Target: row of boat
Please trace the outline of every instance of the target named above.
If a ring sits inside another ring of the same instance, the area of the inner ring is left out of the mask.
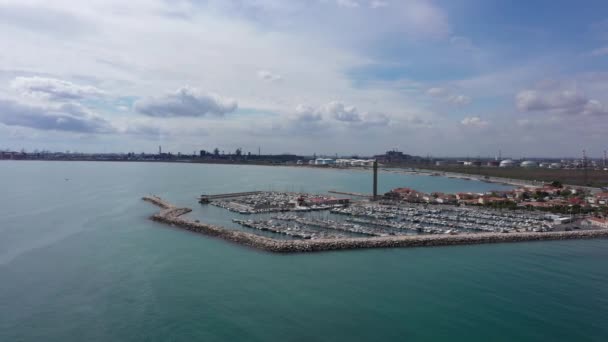
[[[414,229],[419,231],[432,233],[452,229],[460,231],[476,231],[497,232],[520,231],[545,231],[552,230],[551,224],[544,220],[543,216],[535,213],[517,212],[504,212],[465,208],[453,206],[443,206],[439,208],[433,208],[426,206],[389,206],[370,204],[360,204],[344,208],[332,209],[332,213],[356,217],[360,217],[364,219],[352,219],[348,221],[364,224],[371,224],[400,229]]]
[[[355,223],[325,219],[317,219],[290,214],[282,214],[272,217],[275,219],[284,221],[295,222],[299,224],[309,226],[325,229],[329,229],[370,236],[380,236],[401,235],[405,235],[403,232],[392,229],[389,230],[385,229],[380,229]]]
[[[305,239],[326,239],[347,237],[347,235],[323,230],[315,230],[296,224],[291,224],[274,220],[250,220],[232,219],[233,222],[245,227],[259,230],[260,231],[267,231],[293,237]]]
[[[283,192],[263,192],[250,195],[236,197],[224,200],[212,201],[209,204],[242,214],[254,214],[271,213],[292,211],[295,212],[303,212],[327,210],[343,207],[343,204],[316,204],[303,206],[298,199],[307,194]]]

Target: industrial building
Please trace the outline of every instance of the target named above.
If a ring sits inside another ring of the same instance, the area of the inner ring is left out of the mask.
[[[374,159],[336,159],[336,164],[340,166],[373,166]]]

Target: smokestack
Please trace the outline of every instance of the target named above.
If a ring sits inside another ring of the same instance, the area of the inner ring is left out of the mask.
[[[587,159],[586,150],[583,150],[583,163],[584,181],[584,185],[587,186],[588,186],[588,174],[587,163]]]
[[[603,166],[606,167],[607,165],[607,152],[605,149],[604,151]]]
[[[378,164],[377,160],[374,160],[373,165],[373,200],[376,200],[377,198],[377,184],[378,168]]]
[[[586,168],[587,166],[587,159],[586,150],[581,151],[583,152],[582,158],[583,168]]]
[[[162,148],[159,144],[158,153],[160,156],[162,153]]]

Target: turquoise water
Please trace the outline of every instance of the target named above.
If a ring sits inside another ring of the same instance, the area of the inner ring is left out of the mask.
[[[146,220],[157,209],[139,199],[143,194],[154,193],[195,209],[194,216],[221,222],[221,213],[196,205],[195,198],[202,193],[263,189],[320,192],[331,189],[370,192],[371,176],[366,172],[269,167],[138,163],[0,162],[0,341],[404,341],[608,341],[608,240],[562,241],[477,246],[347,251],[294,255],[272,255],[161,225]],[[435,177],[380,174],[381,191],[398,186],[409,186],[424,191],[478,191],[496,189],[497,185]]]

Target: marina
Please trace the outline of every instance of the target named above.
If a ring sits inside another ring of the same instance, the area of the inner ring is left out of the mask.
[[[255,215],[273,213],[286,213],[273,216],[271,220],[232,220],[241,226],[291,236],[295,233],[293,229],[302,230],[304,226],[334,230],[370,236],[383,236],[413,234],[451,234],[485,232],[507,233],[512,232],[542,232],[554,230],[554,222],[549,220],[543,213],[535,211],[517,210],[505,211],[479,207],[411,203],[387,200],[380,201],[366,200],[353,200],[313,194],[282,192],[251,192],[230,194],[218,200],[213,200],[209,204],[243,215]],[[324,213],[325,217],[308,217],[302,214],[314,211]],[[325,235],[308,233],[301,233],[309,239]],[[281,221],[291,222],[293,227],[282,225]]]
[[[230,229],[215,225],[195,221],[182,217],[192,209],[176,207],[157,196],[144,196],[142,199],[161,208],[160,212],[151,216],[152,220],[206,235],[211,236],[242,245],[274,253],[295,253],[349,249],[372,248],[447,246],[457,245],[552,240],[601,238],[608,238],[608,229],[602,229],[567,231],[514,230],[508,234],[503,231],[498,231],[474,233],[466,232],[456,234],[451,230],[441,230],[442,234],[428,234],[381,236],[357,237],[346,237],[338,233],[327,233],[315,236],[305,228],[274,223],[274,220],[258,221],[238,221],[256,230],[275,231],[282,234],[289,232],[294,239],[282,240],[267,237],[247,232]],[[327,221],[322,223],[300,219],[290,216],[279,216],[275,220],[300,222],[304,224],[321,226],[335,230],[339,225]],[[378,212],[377,217],[394,218],[401,213],[390,212],[395,210],[390,208],[388,212]]]

